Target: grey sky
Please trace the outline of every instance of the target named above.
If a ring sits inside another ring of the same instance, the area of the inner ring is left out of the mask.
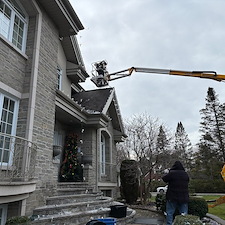
[[[225,16],[224,12],[225,6],[225,0],[101,0],[70,0],[70,1],[86,29],[78,34],[81,51],[88,73],[91,74],[91,63],[105,59],[108,63],[108,69],[110,73],[134,66],[164,69],[185,70],[212,70],[225,75]],[[225,83],[206,79],[139,73],[133,73],[132,77],[120,79],[116,81],[111,81],[110,86],[115,88],[121,112],[123,118],[128,118],[133,115],[146,112],[153,117],[158,118],[174,132],[178,122],[181,121],[191,140],[192,144],[196,143],[199,137],[199,127],[200,117],[199,110],[205,106],[205,99],[208,87],[213,87],[218,95],[221,103],[225,102]],[[89,81],[82,86],[86,89],[95,89],[95,85]]]

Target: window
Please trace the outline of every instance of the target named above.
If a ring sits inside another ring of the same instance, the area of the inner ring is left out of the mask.
[[[7,204],[4,204],[0,205],[0,225],[5,225],[7,216]]]
[[[11,42],[19,49],[24,52],[25,50],[26,33],[27,27],[27,19],[24,13],[23,12],[22,7],[20,6],[18,1],[14,0],[15,1],[9,0],[3,0],[1,1],[0,2],[0,34],[2,35]]]
[[[105,138],[103,134],[101,134],[101,140],[100,155],[100,170],[102,175],[105,174],[105,168],[106,164],[105,166],[106,161],[105,152],[106,143],[105,142]]]
[[[57,89],[60,90],[61,90],[62,76],[62,70],[58,65],[57,68]]]
[[[10,137],[3,135],[4,134],[13,135],[15,135],[16,126],[18,103],[17,101],[10,98],[0,93],[0,132],[3,133],[1,136],[0,134],[0,164],[2,165],[6,165],[11,163],[11,157],[12,153],[13,141]]]
[[[63,146],[64,145],[63,141],[64,143],[65,133],[63,130],[55,130],[54,133],[53,145],[59,146]]]

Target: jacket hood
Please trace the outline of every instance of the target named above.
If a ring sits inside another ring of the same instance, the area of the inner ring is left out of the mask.
[[[181,162],[180,161],[176,161],[170,170],[185,170]]]

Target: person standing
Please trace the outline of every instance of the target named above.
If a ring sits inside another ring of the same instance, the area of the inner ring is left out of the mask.
[[[176,209],[178,209],[181,215],[182,214],[188,214],[188,208],[189,194],[188,189],[189,177],[180,161],[176,161],[169,171],[169,173],[163,176],[162,180],[168,184],[168,188],[166,194],[166,221],[166,225],[172,225],[173,221],[173,217]]]

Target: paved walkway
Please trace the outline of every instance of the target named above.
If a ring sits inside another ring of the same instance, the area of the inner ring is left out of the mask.
[[[132,208],[136,210],[136,214],[132,223],[126,225],[164,225],[166,224],[165,220],[165,216],[161,213],[157,211],[153,208],[149,209],[141,209],[133,207]],[[225,225],[225,220],[223,220],[218,217],[211,214],[207,214],[207,218],[211,219],[209,220],[211,221],[206,221],[212,225]]]
[[[165,217],[160,213],[153,209],[149,210],[150,209],[139,209],[133,208],[136,210],[136,214],[132,223],[129,224],[132,225],[136,225],[140,224],[145,225],[164,225],[165,223]]]
[[[138,218],[134,220],[133,225],[136,224],[152,225],[163,225],[165,224],[163,219],[146,218],[145,218]]]

